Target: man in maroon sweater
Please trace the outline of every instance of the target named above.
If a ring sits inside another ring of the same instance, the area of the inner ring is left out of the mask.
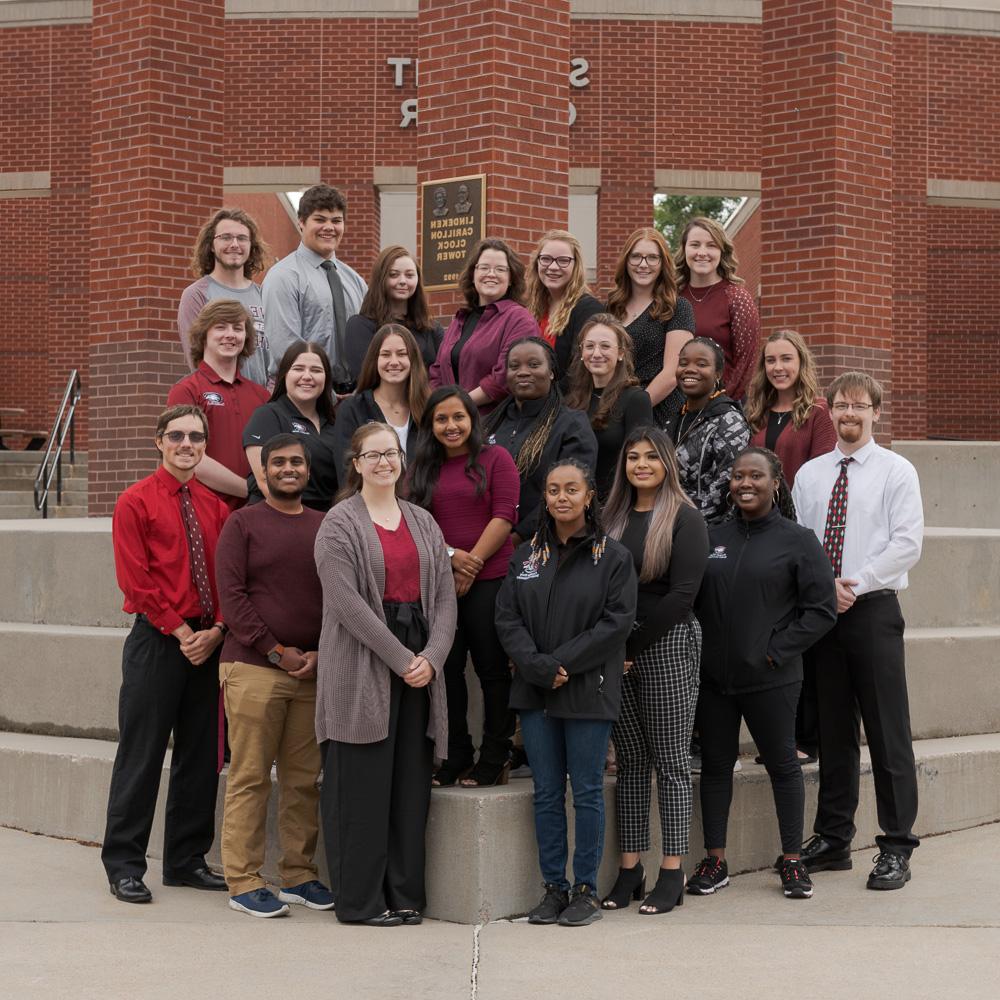
[[[229,629],[220,662],[231,754],[226,791],[222,839],[222,859],[232,909],[263,918],[289,913],[287,902],[315,909],[333,909],[335,897],[317,878],[314,856],[318,835],[318,778],[322,762],[315,736],[316,662],[322,619],[322,592],[313,557],[314,542],[324,514],[303,506],[301,499],[309,476],[309,458],[298,436],[280,433],[265,443],[260,454],[268,492],[265,502],[236,510],[224,526],[215,556],[220,605]],[[266,816],[272,761],[277,763],[279,794],[280,886],[277,897],[268,889],[260,872],[265,859]]]

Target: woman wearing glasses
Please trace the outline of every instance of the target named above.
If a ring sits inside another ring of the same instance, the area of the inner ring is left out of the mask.
[[[590,317],[602,311],[603,305],[589,293],[580,243],[571,233],[561,230],[550,230],[541,238],[532,256],[527,277],[527,307],[538,323],[543,339],[555,349],[557,363],[557,379],[562,384],[567,377],[574,355],[579,332]]]
[[[337,919],[379,927],[421,923],[426,900],[424,883],[425,835],[434,753],[443,758],[447,752],[447,712],[442,670],[455,634],[457,598],[443,535],[429,512],[398,498],[403,455],[395,432],[385,423],[369,423],[356,430],[351,442],[351,466],[340,500],[323,521],[315,542],[316,563],[323,590],[323,623],[318,658],[316,731],[325,759],[321,806],[331,879],[337,888]]]
[[[520,338],[539,335],[538,327],[531,315],[521,303],[525,288],[523,263],[503,240],[488,238],[479,242],[469,254],[459,279],[459,287],[466,303],[457,313],[446,331],[435,361],[430,370],[431,387],[457,384],[467,391],[482,414],[490,412],[508,393],[506,378],[506,354],[510,344]]]
[[[665,238],[655,228],[641,228],[632,233],[625,245],[614,272],[614,286],[608,298],[607,310],[624,324],[633,341],[635,371],[654,408],[654,415],[661,428],[680,408],[684,400],[676,390],[677,361],[681,347],[694,335],[695,323],[690,303],[679,297],[673,260]]]

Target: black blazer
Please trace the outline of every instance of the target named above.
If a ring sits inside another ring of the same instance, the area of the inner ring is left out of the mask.
[[[586,321],[592,316],[605,311],[605,306],[592,295],[584,294],[572,309],[565,330],[556,338],[555,349],[557,364],[556,380],[564,391],[569,371],[574,355],[577,338]]]
[[[340,402],[336,410],[336,418],[334,427],[333,446],[338,473],[344,482],[347,473],[346,462],[351,438],[358,427],[371,422],[388,422],[373,396],[373,391],[369,389],[348,397]],[[411,415],[408,426],[407,440],[405,449],[407,462],[413,459],[416,447],[417,427]]]

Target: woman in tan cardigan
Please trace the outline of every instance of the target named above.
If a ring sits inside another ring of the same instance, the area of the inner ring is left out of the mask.
[[[330,872],[340,921],[380,926],[421,923],[424,906],[424,834],[430,794],[433,754],[447,754],[447,714],[442,669],[454,637],[456,622],[455,588],[443,536],[430,514],[396,496],[404,458],[395,432],[385,423],[369,423],[356,430],[351,442],[348,478],[339,503],[327,514],[316,538],[315,556],[323,591],[323,624],[319,647],[316,730],[325,757],[321,805]]]

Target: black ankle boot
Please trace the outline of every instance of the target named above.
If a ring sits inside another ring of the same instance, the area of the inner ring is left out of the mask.
[[[639,912],[643,915],[656,915],[670,912],[676,906],[683,905],[685,878],[683,869],[665,869],[661,868],[654,888],[644,900]],[[644,907],[654,907],[651,911]]]
[[[630,900],[640,900],[645,892],[645,877],[642,863],[638,861],[635,866],[629,869],[619,868],[617,879],[611,891],[601,902],[602,908],[608,910],[629,908]]]

